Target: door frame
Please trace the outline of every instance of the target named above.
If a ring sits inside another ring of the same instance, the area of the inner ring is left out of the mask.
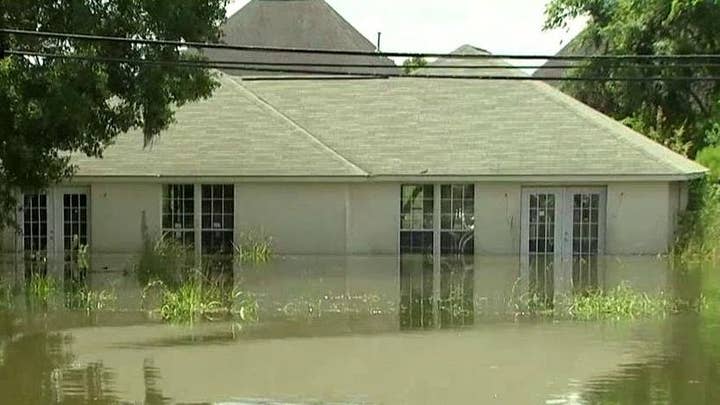
[[[605,186],[548,185],[550,186],[523,186],[521,192],[521,207],[520,262],[521,266],[520,272],[522,291],[529,291],[529,285],[529,206],[530,194],[552,194],[556,195],[555,214],[555,226],[554,233],[555,241],[553,279],[556,287],[554,295],[557,297],[559,291],[569,291],[572,284],[573,260],[573,234],[574,230],[573,217],[574,204],[573,195],[580,193],[596,193],[600,196],[598,211],[598,244],[597,257],[604,256],[606,241],[607,203],[607,190]]]

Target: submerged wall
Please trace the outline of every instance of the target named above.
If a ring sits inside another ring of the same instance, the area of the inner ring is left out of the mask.
[[[154,236],[160,235],[162,186],[158,184],[95,184],[91,186],[90,213],[90,229],[91,249],[97,253],[135,253],[141,250],[142,244],[142,228],[144,220],[149,234]]]
[[[294,183],[238,183],[235,188],[235,218],[236,238],[249,228],[260,228],[274,239],[276,251],[281,254],[372,255],[395,255],[399,252],[398,241],[400,183],[316,183],[312,184]],[[684,183],[618,183],[607,185],[606,253],[610,255],[665,253],[674,238],[678,214],[687,205],[687,189]],[[128,184],[105,183],[90,185],[90,246],[95,254],[135,254],[141,250],[143,221],[150,236],[158,236],[161,230],[162,184]],[[475,252],[479,255],[517,255],[520,250],[522,185],[518,183],[477,183],[475,195]],[[2,249],[12,251],[15,246],[14,236],[8,230],[2,233]]]
[[[0,253],[9,253],[14,252],[15,248],[16,240],[16,234],[14,229],[5,229],[0,231]]]
[[[679,205],[671,204],[670,183],[618,183],[607,185],[607,217],[606,240],[606,253],[612,255],[645,254],[655,254],[667,252],[674,238],[673,234],[675,227],[673,222],[676,215],[671,209],[679,209]]]

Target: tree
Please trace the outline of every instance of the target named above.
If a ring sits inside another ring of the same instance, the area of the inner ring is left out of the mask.
[[[84,153],[90,156],[101,157],[104,149],[119,135],[133,129],[142,129],[146,144],[172,123],[175,107],[210,96],[217,83],[209,70],[169,64],[155,65],[30,57],[6,56],[0,63],[0,229],[14,221],[15,193],[19,190],[40,190],[71,176],[73,172],[69,157],[71,153]],[[181,41],[217,42],[220,35],[219,25],[224,21],[227,0],[184,0],[162,1],[140,0],[64,0],[60,1],[0,0],[0,27],[42,31],[136,38],[155,38]],[[29,37],[0,34],[0,44],[8,49],[25,50],[56,54],[111,58],[159,60],[163,61],[196,60],[202,58],[196,53],[190,53],[176,47]]]
[[[406,59],[403,63],[403,68],[405,73],[408,74],[412,73],[414,71],[426,66],[428,64],[427,60],[422,57],[411,57],[413,58]]]
[[[588,25],[578,38],[578,48],[606,55],[631,54],[663,55],[686,54],[720,54],[720,0],[551,0],[547,6],[545,29],[561,28],[574,18],[583,16],[588,18]],[[563,83],[562,89],[571,95],[677,151],[692,157],[702,148],[720,144],[720,133],[714,128],[720,120],[720,82],[665,81],[653,82],[616,82],[580,81]],[[648,77],[652,76],[673,77],[687,77],[720,76],[720,68],[707,66],[672,67],[677,61],[655,61],[643,60],[621,63],[594,60],[580,64],[567,74],[580,77]]]

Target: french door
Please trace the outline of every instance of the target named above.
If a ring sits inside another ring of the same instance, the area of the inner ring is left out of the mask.
[[[547,304],[552,303],[555,295],[572,290],[585,290],[599,287],[598,266],[598,259],[604,251],[605,209],[606,198],[604,188],[588,188],[566,187],[564,188],[524,188],[522,195],[521,260],[521,278],[531,296]]]
[[[89,244],[89,191],[84,188],[64,188],[51,190],[41,193],[27,193],[23,195],[20,211],[20,218],[22,222],[22,232],[21,237],[26,273],[46,273],[48,261],[52,262],[54,258],[61,258],[66,272],[71,270],[78,261],[78,253]]]

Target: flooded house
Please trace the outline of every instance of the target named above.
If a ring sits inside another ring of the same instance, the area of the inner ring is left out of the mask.
[[[145,148],[141,131],[121,135],[100,160],[75,156],[76,176],[41,193],[23,193],[17,213],[20,232],[4,231],[1,247],[18,262],[39,255],[61,259],[78,245],[90,246],[94,268],[117,269],[126,262],[111,258],[138,254],[146,238],[171,237],[203,254],[231,253],[245,232],[256,229],[273,238],[276,252],[282,255],[387,256],[396,269],[397,257],[421,257],[419,265],[432,278],[445,257],[463,257],[471,266],[475,257],[514,257],[525,275],[539,274],[566,262],[575,263],[572,271],[581,275],[584,264],[606,255],[655,255],[665,253],[674,241],[678,218],[687,205],[688,181],[703,176],[706,169],[541,82],[517,80],[504,81],[415,77],[378,77],[335,75],[331,69],[318,75],[271,72],[218,72],[219,87],[211,98],[177,108],[175,123]],[[298,47],[320,47],[312,38],[323,38],[322,47],[367,51],[375,47],[321,0],[293,1],[254,1],[228,20],[226,42],[240,41],[249,26],[264,30],[253,44]],[[363,61],[343,60],[347,64],[378,63],[371,73],[390,68],[386,58],[365,56]],[[473,60],[449,57],[435,63],[461,66]],[[479,48],[464,45],[455,54],[488,54]],[[293,55],[272,56],[257,63],[273,63]],[[501,73],[503,61],[482,60],[482,64],[496,63]],[[214,60],[231,58],[215,52]],[[312,24],[303,23],[312,14]]]

